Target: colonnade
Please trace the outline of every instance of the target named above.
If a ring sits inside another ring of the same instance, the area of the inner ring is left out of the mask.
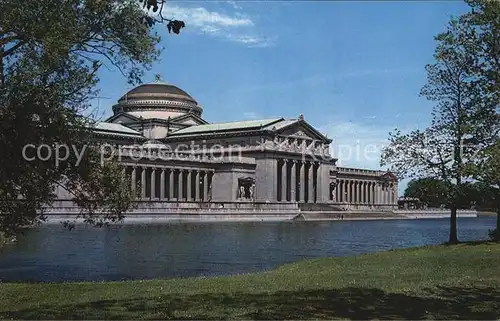
[[[286,202],[288,201],[313,203],[317,202],[318,198],[317,188],[318,184],[318,175],[319,163],[311,161],[295,160],[282,159],[278,161],[277,189],[278,195],[277,194],[278,201]]]
[[[131,179],[131,188],[135,190],[140,187],[139,196],[142,199],[152,199],[178,201],[209,201],[211,198],[211,183],[213,175],[213,170],[161,167],[135,166],[128,166],[123,168],[123,174],[128,175]]]
[[[371,181],[347,179],[337,179],[337,184],[333,192],[331,191],[330,199],[339,202],[361,204],[395,204],[397,201],[397,197],[396,184],[393,183],[383,184],[379,181]],[[335,194],[335,199],[332,198]]]

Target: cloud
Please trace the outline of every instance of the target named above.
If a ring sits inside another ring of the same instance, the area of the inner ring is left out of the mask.
[[[380,167],[380,160],[382,148],[388,144],[389,132],[395,128],[391,126],[341,121],[327,123],[318,127],[318,130],[334,140],[330,146],[330,151],[334,158],[338,158],[337,165],[341,167],[348,167],[381,170],[388,169]],[[398,183],[399,194],[402,195],[409,180],[404,180]]]
[[[388,143],[388,133],[394,128],[389,128],[385,126],[369,125],[351,122],[333,122],[320,127],[320,131],[326,133],[333,141],[330,148],[333,156],[339,159],[337,163],[339,166],[352,167],[357,167],[373,169],[380,169],[380,157],[382,148]]]
[[[203,7],[191,8],[175,6],[166,6],[163,10],[163,14],[167,16],[173,16],[177,19],[189,22],[189,25],[196,27],[203,27],[207,26],[214,27],[227,27],[248,26],[252,26],[254,25],[253,21],[248,18],[242,17],[233,17],[216,12],[210,11]]]
[[[230,15],[214,11],[210,11],[203,7],[181,7],[173,5],[168,5],[163,10],[163,15],[167,17],[175,17],[175,19],[184,21],[189,29],[193,29],[200,33],[222,38],[234,42],[240,43],[250,47],[261,47],[270,45],[272,42],[269,38],[258,35],[255,31],[255,24],[250,18],[238,13]]]
[[[380,69],[358,70],[338,71],[334,73],[313,74],[293,79],[287,79],[282,81],[271,83],[266,82],[264,83],[261,82],[257,84],[236,89],[240,92],[248,92],[263,91],[274,92],[278,90],[294,90],[297,88],[307,86],[312,87],[327,83],[332,84],[337,83],[341,84],[347,80],[355,80],[359,78],[374,77],[392,77],[408,75],[420,72],[418,69],[391,69],[384,68]],[[273,42],[268,40],[271,44]]]
[[[242,9],[242,8],[239,4],[238,5],[236,1],[227,1],[227,3],[233,7],[235,9]]]
[[[265,118],[259,114],[255,112],[249,111],[251,112],[245,112],[243,113],[243,117],[246,119],[253,120]]]

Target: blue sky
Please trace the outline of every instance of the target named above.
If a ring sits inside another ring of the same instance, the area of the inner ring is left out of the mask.
[[[450,17],[465,12],[468,8],[462,1],[271,1],[169,1],[165,11],[167,15],[185,21],[187,27],[178,35],[168,35],[164,26],[159,26],[164,50],[160,60],[144,78],[145,82],[153,81],[155,73],[161,74],[164,80],[185,90],[204,107],[203,117],[210,122],[277,117],[295,118],[302,112],[306,120],[333,139],[332,152],[339,160],[338,165],[379,169],[379,150],[386,142],[388,132],[395,128],[407,130],[425,126],[429,121],[432,105],[418,94],[425,81],[424,65],[432,62],[435,43],[433,36],[444,29]],[[102,70],[101,75],[101,95],[110,99],[100,99],[99,106],[103,119],[111,114],[111,105],[130,88],[117,70]],[[400,193],[406,185],[401,184]]]

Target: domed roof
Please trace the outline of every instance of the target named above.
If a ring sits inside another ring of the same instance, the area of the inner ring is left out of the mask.
[[[201,116],[202,109],[194,99],[186,92],[176,86],[161,82],[154,82],[140,85],[130,90],[118,100],[117,104],[112,107],[115,114],[121,112],[126,112],[136,117],[143,117],[144,119],[153,118],[163,118],[176,117],[189,112]]]
[[[176,101],[188,101],[197,104],[197,102],[187,93],[181,89],[176,86],[161,82],[156,82],[154,83],[149,83],[140,85],[134,88],[129,91],[119,99],[119,102],[123,100],[127,100],[140,97],[145,98],[162,99],[169,98]]]

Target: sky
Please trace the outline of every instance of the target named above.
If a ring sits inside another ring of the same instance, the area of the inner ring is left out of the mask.
[[[186,26],[179,35],[169,34],[163,25],[157,26],[163,49],[160,59],[144,77],[144,82],[152,82],[157,73],[168,83],[175,85],[189,93],[203,108],[203,118],[210,122],[216,122],[279,117],[296,118],[302,113],[306,121],[333,140],[331,150],[339,166],[380,169],[380,149],[387,143],[388,133],[396,128],[404,132],[427,126],[433,104],[419,95],[420,89],[426,82],[425,65],[432,62],[435,45],[434,36],[445,29],[450,18],[467,11],[467,5],[460,1],[439,1],[169,1],[164,11],[166,16],[185,21]],[[100,98],[97,103],[102,120],[112,115],[111,107],[121,95],[132,88],[118,71],[110,66],[100,72]],[[399,185],[400,196],[406,186],[406,180]]]

